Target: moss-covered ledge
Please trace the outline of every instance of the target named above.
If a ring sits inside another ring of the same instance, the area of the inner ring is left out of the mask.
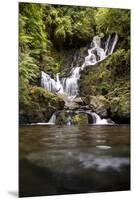
[[[48,122],[53,112],[54,112],[57,110],[63,109],[64,107],[64,101],[59,97],[57,95],[50,92],[40,87],[31,87],[29,94],[30,99],[27,103],[23,104],[20,105],[19,110],[19,120],[20,124],[32,123],[43,122]]]

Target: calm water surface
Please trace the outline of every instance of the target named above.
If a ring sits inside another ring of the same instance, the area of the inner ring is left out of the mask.
[[[130,190],[130,150],[129,125],[103,125],[71,126],[29,126],[20,126],[20,180],[19,178],[20,190],[19,192],[21,197],[44,195],[67,194],[95,192]]]

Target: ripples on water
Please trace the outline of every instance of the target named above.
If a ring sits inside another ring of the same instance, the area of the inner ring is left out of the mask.
[[[96,126],[88,125],[86,126],[24,126],[20,127],[20,196],[34,196],[43,195],[66,194],[89,192],[95,192],[129,190],[130,188],[130,162],[129,157],[130,151],[129,142],[130,144],[129,135],[129,125],[100,126]]]

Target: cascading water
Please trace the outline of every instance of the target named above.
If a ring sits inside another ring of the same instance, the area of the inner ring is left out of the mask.
[[[56,113],[53,113],[48,123],[51,124],[51,123],[54,124],[56,123]]]
[[[111,35],[109,35],[107,40],[105,44],[105,55],[107,55],[108,50],[109,46],[110,38],[111,40]]]
[[[57,73],[56,76],[56,84],[57,92],[62,93],[63,93],[63,87],[59,79],[59,73]]]
[[[68,116],[66,122],[67,120],[67,125],[69,125],[69,127],[72,123],[72,119],[70,115]]]
[[[41,86],[47,90],[53,92],[55,92],[58,88],[56,86],[56,81],[49,76],[49,75],[42,71],[41,72]]]
[[[113,53],[115,46],[118,40],[118,36],[116,33],[114,39],[111,38],[111,35],[109,35],[107,41],[106,40],[104,50],[101,46],[101,40],[99,36],[95,36],[91,44],[92,48],[88,49],[88,56],[85,57],[85,60],[81,67],[76,67],[72,69],[69,77],[62,79],[62,82],[59,78],[59,74],[56,75],[56,80],[51,78],[49,75],[43,72],[41,72],[41,86],[48,90],[52,92],[63,93],[67,94],[70,97],[76,97],[79,93],[78,81],[80,77],[80,71],[84,69],[86,67],[92,65],[94,65],[103,60],[109,55]],[[111,47],[110,45],[111,39],[113,40],[112,43]]]
[[[105,119],[101,119],[99,115],[94,112],[90,113],[93,119],[93,124],[108,124],[107,120]]]
[[[115,34],[115,36],[112,47],[109,54],[112,54],[114,50],[116,44],[118,40],[118,34]]]
[[[70,73],[70,76],[60,80],[59,75],[60,74],[56,74],[56,78],[54,79],[52,79],[49,75],[44,72],[41,72],[41,86],[49,91],[53,92],[66,94],[68,98],[68,100],[72,101],[76,98],[75,97],[79,95],[79,90],[78,81],[80,78],[80,72],[85,69],[84,68],[89,66],[94,65],[103,60],[107,58],[106,57],[112,54],[118,40],[118,36],[116,33],[113,39],[110,34],[108,37],[108,38],[105,43],[104,47],[103,49],[101,43],[101,39],[99,36],[95,36],[91,44],[91,48],[88,49],[88,56],[85,57],[85,60],[82,66],[73,68],[72,69]],[[103,119],[102,119],[95,113],[90,114],[92,115],[94,122],[92,123],[99,124],[107,124],[107,120]],[[56,117],[55,119],[54,116],[52,116],[53,118],[49,120],[49,123],[55,123],[54,120],[56,121]]]
[[[78,94],[78,81],[80,77],[80,67],[77,67],[73,69],[72,70],[71,76],[65,79],[64,84],[64,94],[65,92],[68,96],[73,97],[77,96]]]

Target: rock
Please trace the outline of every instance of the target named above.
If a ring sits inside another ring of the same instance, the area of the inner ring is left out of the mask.
[[[81,106],[80,109],[87,110],[91,109],[90,108],[90,106],[88,105],[84,105],[86,106]]]
[[[65,104],[64,108],[67,109],[74,110],[80,108],[80,104],[83,103],[82,99],[80,98],[73,99],[69,98],[66,94],[58,94],[58,96],[62,99],[64,99],[62,100],[66,103]],[[76,99],[76,103],[75,101]]]
[[[130,121],[130,97],[129,93],[124,94],[124,93],[120,95],[121,96],[117,98],[113,98],[110,102],[110,117],[118,123],[129,123]]]
[[[70,122],[70,123],[74,125],[75,124],[86,124],[84,125],[88,124],[89,120],[89,119],[91,120],[93,119],[90,119],[89,115],[87,115],[87,114],[83,112],[84,113],[79,113],[79,111],[77,112],[78,111],[67,110],[69,111],[64,110],[60,112],[57,114],[56,124],[61,125],[66,124],[67,126],[69,120]]]
[[[79,105],[73,101],[69,101],[65,103],[65,109],[76,110],[74,109],[79,109],[80,107],[80,105]]]
[[[75,124],[86,124],[84,125],[88,124],[88,115],[83,113],[78,113],[80,114],[75,114],[72,118],[72,123]]]
[[[81,73],[80,82],[79,80],[80,96],[81,96],[85,97],[84,102],[93,110],[103,117],[103,116],[107,116],[117,123],[129,123],[130,121],[130,51],[128,50],[123,49],[119,49],[116,51],[106,59],[100,62],[93,66],[87,66]],[[102,103],[102,98],[100,101],[100,96],[107,100],[103,102]],[[95,96],[97,98],[88,98],[91,96]]]
[[[86,96],[84,100],[86,104],[88,104],[90,108],[90,109],[94,111],[102,117],[107,117],[108,113],[107,112],[108,105],[108,101],[104,96],[100,95],[96,96]]]
[[[74,102],[80,105],[83,105],[84,103],[81,97],[78,97],[74,99]]]
[[[48,121],[53,113],[54,112],[57,110],[63,109],[65,104],[63,100],[56,95],[50,92],[49,92],[42,88],[38,87],[32,87],[30,93],[30,99],[31,97],[30,103],[24,105],[20,105],[19,118],[20,124],[32,123],[43,122],[48,122]]]

